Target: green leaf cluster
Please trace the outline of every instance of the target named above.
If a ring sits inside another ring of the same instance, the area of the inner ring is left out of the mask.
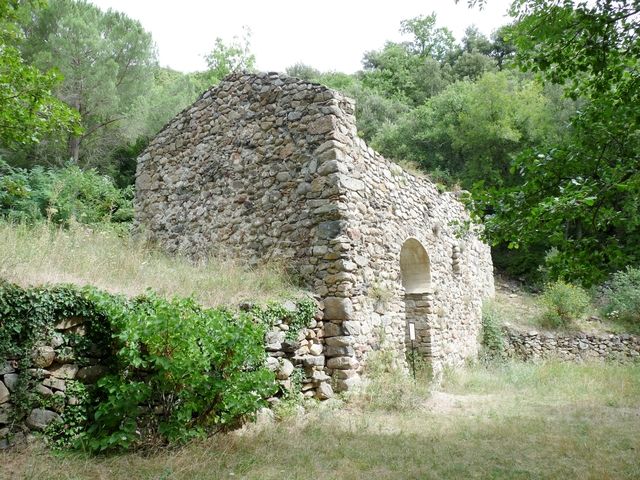
[[[542,315],[541,322],[544,327],[553,328],[565,328],[571,326],[572,323],[584,316],[588,309],[590,304],[590,298],[587,292],[582,288],[578,286],[559,280],[546,286],[541,296],[541,301],[546,310]]]
[[[25,379],[21,395],[14,395],[18,420],[35,407],[53,408],[61,414],[61,423],[50,426],[46,433],[55,446],[81,446],[92,451],[116,450],[184,441],[234,426],[266,404],[265,399],[278,391],[274,374],[266,368],[264,341],[267,326],[279,315],[285,315],[294,332],[311,319],[316,311],[312,302],[302,300],[294,312],[276,304],[246,312],[235,312],[225,308],[203,308],[190,298],[165,299],[151,292],[132,299],[113,295],[88,287],[67,286],[24,288],[3,282],[0,287],[0,361],[12,360]],[[46,398],[33,392],[38,378],[30,378],[31,352],[36,345],[50,343],[54,335],[62,337],[56,350],[59,357],[67,351],[80,366],[94,363],[96,354],[108,373],[90,387],[70,381],[67,396],[77,397],[74,404],[49,405]],[[83,317],[85,333],[56,332],[55,325],[61,318]]]
[[[560,85],[568,98],[579,99],[581,108],[569,119],[568,134],[560,139],[534,146],[515,157],[512,168],[519,181],[510,187],[487,191],[476,206],[487,227],[486,231],[491,241],[527,250],[543,247],[547,254],[538,260],[550,280],[561,277],[589,286],[603,281],[608,274],[640,262],[640,218],[640,115],[637,107],[640,103],[639,45],[638,38],[640,5],[634,0],[584,2],[540,0],[515,1],[511,11],[517,22],[509,34],[517,48],[516,62],[524,69],[533,72],[545,82]]]
[[[109,177],[101,175],[96,170],[81,170],[77,165],[71,165],[58,169],[51,169],[36,167],[31,170],[10,167],[0,159],[0,217],[10,221],[16,221],[30,223],[46,220],[58,225],[67,226],[70,222],[75,221],[85,224],[115,224],[128,225],[133,217],[132,188],[118,189]]]
[[[181,441],[216,430],[235,426],[245,416],[252,413],[265,404],[264,399],[276,392],[274,374],[265,368],[264,326],[254,321],[251,315],[243,313],[235,314],[225,309],[204,309],[190,299],[165,300],[153,293],[130,300],[102,294],[93,296],[97,307],[111,321],[117,346],[117,372],[98,381],[100,402],[89,430],[91,448],[95,450],[126,448],[141,442],[158,443]]]
[[[604,300],[602,310],[606,317],[622,324],[633,332],[640,333],[640,268],[628,267],[627,269],[614,273],[610,281],[605,284],[601,292]]]
[[[57,132],[77,132],[79,127],[77,114],[54,96],[54,90],[62,80],[57,70],[50,69],[45,72],[26,62],[20,50],[24,37],[18,23],[22,3],[17,0],[0,0],[0,147],[15,147],[38,142],[50,133]]]

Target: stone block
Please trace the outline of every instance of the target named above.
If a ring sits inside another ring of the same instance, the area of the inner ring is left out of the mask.
[[[327,367],[331,369],[346,370],[356,369],[359,365],[357,359],[351,356],[340,356],[331,358],[327,362]]]
[[[84,323],[85,319],[81,317],[70,317],[63,319],[54,326],[58,330],[66,330],[75,327]]]
[[[81,381],[85,383],[94,383],[100,378],[105,375],[107,371],[105,367],[101,365],[95,365],[84,367],[79,369],[76,375],[76,379]]]
[[[41,383],[46,387],[48,387],[54,390],[65,391],[66,389],[66,384],[64,380],[57,378],[51,377],[46,379]]]
[[[52,422],[56,420],[60,419],[60,415],[55,412],[49,410],[43,409],[37,408],[39,409],[33,409],[27,418],[26,423],[29,428],[33,430],[43,430]]]
[[[0,382],[0,404],[2,404],[8,402],[10,397],[10,393],[8,388],[7,388],[3,382]]]
[[[343,228],[343,222],[339,220],[332,220],[319,223],[317,229],[317,235],[319,239],[324,240],[328,240],[336,238],[341,232]]]
[[[313,343],[309,348],[309,353],[316,356],[321,355],[323,351],[323,347],[322,344],[317,343]]]
[[[18,374],[13,373],[11,374],[6,374],[3,379],[3,381],[6,386],[9,390],[9,391],[13,392],[18,382],[19,378]]]
[[[325,355],[328,357],[347,356],[352,356],[356,354],[352,346],[326,346],[324,350]]]
[[[333,389],[330,384],[326,382],[321,382],[318,386],[316,390],[316,397],[320,400],[325,400],[333,397],[334,395]]]
[[[345,321],[343,322],[342,323],[342,331],[343,329],[345,335],[349,335],[353,336],[360,335],[361,331],[362,331],[361,327],[361,323],[357,321]]]
[[[37,346],[32,353],[32,360],[36,366],[42,368],[46,368],[50,366],[53,362],[55,358],[55,352],[52,346]]]
[[[357,388],[361,383],[361,379],[359,375],[355,375],[345,379],[338,379],[334,381],[335,387],[335,391],[338,392],[351,391]]]
[[[7,361],[3,363],[0,363],[0,375],[4,375],[10,373],[14,373],[15,369],[11,361]]]
[[[56,378],[65,379],[74,379],[79,369],[79,366],[75,364],[62,364],[50,369],[51,375]]]
[[[328,337],[339,336],[343,334],[343,328],[338,324],[330,322],[325,322],[323,327],[324,333],[324,338]],[[342,322],[345,323],[347,322]]]
[[[290,377],[294,370],[294,366],[290,361],[286,359],[281,359],[281,363],[276,375],[279,380],[285,380]]]
[[[332,337],[328,337],[325,341],[326,345],[331,346],[352,346],[355,341],[354,337],[350,336],[334,336]]]
[[[324,299],[324,312],[326,320],[351,320],[353,317],[353,305],[351,299],[344,297],[328,297]],[[325,335],[326,333],[326,326],[325,328]]]
[[[325,364],[325,356],[321,355],[317,356],[311,355],[306,355],[301,359],[304,366],[308,367],[313,366],[324,366]]]

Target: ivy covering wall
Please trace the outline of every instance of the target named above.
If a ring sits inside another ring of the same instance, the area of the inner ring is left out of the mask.
[[[238,310],[223,308],[205,308],[188,298],[165,299],[152,292],[133,298],[109,294],[90,287],[81,288],[69,285],[27,288],[0,282],[0,446],[7,447],[38,431],[51,443],[60,447],[85,448],[94,451],[116,450],[183,441],[235,426],[263,406],[280,388],[272,369],[266,367],[265,334],[276,318],[285,318],[290,327],[286,335],[292,339],[315,315],[315,304],[310,300],[299,301],[293,309],[275,305]]]

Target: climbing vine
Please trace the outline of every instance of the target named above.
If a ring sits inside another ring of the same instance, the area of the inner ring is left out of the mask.
[[[287,338],[293,340],[313,318],[316,308],[311,300],[301,300],[292,309],[275,303],[241,312],[225,308],[204,308],[189,298],[165,299],[152,292],[133,298],[109,294],[90,287],[80,288],[68,285],[49,287],[24,288],[4,282],[0,286],[0,365],[6,365],[19,374],[11,395],[13,421],[16,426],[34,409],[45,409],[58,414],[43,432],[51,445],[62,448],[82,446],[93,451],[115,450],[183,441],[231,427],[266,404],[266,399],[278,391],[274,374],[266,368],[265,336],[266,330],[280,321],[288,324]],[[102,374],[94,385],[68,378],[64,395],[53,395],[44,388],[45,372],[37,367],[35,353],[41,348],[55,349],[56,367],[72,363],[74,368],[99,367]]]

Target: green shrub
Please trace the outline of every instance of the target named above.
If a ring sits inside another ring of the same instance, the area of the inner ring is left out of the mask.
[[[182,441],[216,430],[236,425],[239,420],[266,404],[264,399],[276,392],[275,375],[264,367],[266,354],[263,343],[265,331],[263,325],[255,323],[248,313],[234,314],[225,309],[204,309],[191,300],[176,298],[169,301],[152,294],[131,300],[100,294],[94,297],[99,308],[111,320],[118,343],[117,372],[98,381],[100,402],[89,430],[91,450],[104,450],[135,445],[143,435],[145,443],[164,443],[168,441]]]
[[[30,223],[44,220],[48,220],[55,224],[67,226],[73,220],[84,224],[115,223],[120,224],[130,222],[134,216],[132,204],[133,188],[118,189],[109,177],[101,175],[95,170],[82,170],[73,164],[59,169],[46,169],[42,167],[36,167],[31,170],[10,167],[0,159],[0,216],[8,220]]]
[[[542,303],[545,309],[541,319],[541,326],[548,328],[564,328],[568,327],[575,321],[581,318],[588,310],[590,303],[590,299],[588,293],[581,287],[560,280],[546,285],[541,297]]]
[[[613,274],[611,280],[603,288],[604,305],[602,309],[604,314],[609,318],[625,325],[635,332],[640,332],[640,268],[628,267],[626,270],[617,272]]]
[[[20,386],[11,396],[16,418],[22,418],[33,408],[52,408],[61,413],[61,422],[50,425],[45,434],[57,446],[82,445],[93,451],[115,450],[183,441],[237,425],[246,416],[258,410],[277,389],[274,374],[266,368],[264,342],[265,322],[251,312],[236,313],[226,308],[209,309],[201,307],[189,298],[164,299],[152,293],[130,299],[89,288],[67,286],[24,288],[0,282],[0,364],[10,358],[18,362]],[[97,352],[102,355],[100,364],[107,368],[107,374],[91,386],[69,381],[67,392],[79,401],[74,405],[66,404],[58,395],[44,396],[35,392],[38,370],[33,367],[31,352],[36,344],[49,344],[54,335],[62,336],[62,342],[56,350],[58,358],[67,351],[80,366],[90,365]],[[60,318],[80,317],[84,319],[83,334],[55,331],[54,327]],[[309,302],[302,301],[291,314],[299,323],[313,313]],[[268,308],[261,312],[265,318],[272,316]]]
[[[481,344],[483,348],[483,355],[488,358],[501,357],[504,350],[504,337],[499,316],[494,306],[489,301],[483,305],[482,314]]]

